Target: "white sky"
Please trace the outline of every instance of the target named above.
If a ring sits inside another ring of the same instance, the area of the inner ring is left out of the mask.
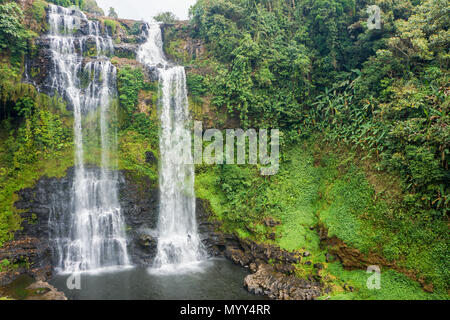
[[[118,14],[119,18],[150,21],[152,17],[161,12],[170,11],[174,13],[179,18],[183,20],[187,20],[189,8],[197,1],[195,0],[96,0],[98,4],[105,12],[107,15],[109,7],[113,7]]]

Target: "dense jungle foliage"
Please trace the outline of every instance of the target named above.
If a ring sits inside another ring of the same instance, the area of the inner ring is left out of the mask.
[[[429,215],[430,219],[447,219],[450,198],[448,162],[449,150],[449,41],[450,7],[447,1],[439,0],[415,1],[347,1],[325,0],[318,1],[274,0],[257,1],[243,0],[200,0],[191,10],[191,35],[206,42],[211,53],[208,63],[214,74],[196,75],[194,91],[200,89],[211,94],[212,104],[218,106],[226,105],[230,112],[238,112],[243,126],[278,127],[284,129],[286,142],[320,132],[329,143],[343,142],[364,152],[365,156],[372,159],[377,169],[390,171],[402,177],[405,200],[411,214]],[[369,4],[377,4],[381,7],[382,30],[368,30],[366,23],[368,16],[366,9]]]
[[[57,95],[50,97],[37,91],[32,85],[22,83],[22,78],[24,67],[24,56],[33,52],[34,48],[33,39],[38,35],[35,31],[35,26],[42,23],[42,5],[43,1],[37,1],[30,7],[24,10],[15,2],[3,1],[0,5],[0,98],[1,108],[0,119],[1,123],[0,134],[1,138],[0,147],[0,213],[0,246],[6,241],[12,239],[12,232],[18,228],[20,223],[16,210],[13,205],[16,192],[32,183],[38,178],[49,171],[57,172],[60,166],[64,167],[63,163],[71,163],[72,133],[71,125],[72,121],[70,114],[66,109],[66,103]]]

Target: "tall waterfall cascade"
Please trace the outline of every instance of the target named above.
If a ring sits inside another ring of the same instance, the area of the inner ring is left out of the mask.
[[[116,94],[116,69],[106,56],[114,51],[113,42],[111,38],[98,22],[90,21],[81,11],[50,5],[48,14],[49,22],[49,32],[46,36],[48,41],[53,63],[49,77],[52,88],[65,98],[73,109],[74,118],[75,170],[72,188],[72,198],[67,210],[61,210],[61,206],[55,205],[51,212],[49,221],[50,239],[53,251],[56,270],[62,272],[77,272],[99,270],[109,267],[126,266],[130,264],[128,256],[124,223],[118,198],[118,175],[116,170],[111,170],[118,164],[111,159],[117,148],[117,135],[112,125],[115,115],[112,105],[112,99]],[[90,168],[85,165],[86,140],[95,140],[98,144],[100,169]],[[88,48],[98,56],[87,59],[83,58]],[[95,120],[88,123],[87,118]],[[91,135],[88,139],[88,128]]]
[[[164,56],[162,38],[160,26],[156,24],[149,24],[146,29],[147,40],[140,48],[138,54],[138,61],[150,67],[157,67],[160,85],[160,118],[161,122],[160,143],[160,207],[158,227],[158,245],[157,254],[152,271],[159,272],[177,272],[195,269],[204,258],[203,248],[197,230],[194,183],[195,176],[191,146],[191,133],[189,129],[189,114],[185,71],[183,67],[171,65]]]

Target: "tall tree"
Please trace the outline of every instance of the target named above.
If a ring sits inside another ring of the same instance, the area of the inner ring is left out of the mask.
[[[110,7],[109,9],[108,16],[112,18],[118,18],[118,15],[113,7]]]
[[[159,22],[166,23],[173,23],[177,21],[178,19],[172,12],[166,11],[168,12],[164,12],[157,14],[158,15],[154,16],[154,20]]]

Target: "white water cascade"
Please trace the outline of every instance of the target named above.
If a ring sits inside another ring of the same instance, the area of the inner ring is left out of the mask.
[[[186,271],[195,269],[204,258],[202,246],[197,230],[194,184],[195,175],[191,147],[191,134],[189,128],[189,116],[185,70],[180,66],[171,66],[163,54],[162,45],[163,47],[160,25],[150,23],[147,27],[147,42],[142,45],[138,53],[138,60],[148,66],[156,67],[158,72],[161,92],[160,105],[161,130],[160,137],[160,207],[158,227],[158,247],[157,254],[152,271],[166,273]]]
[[[62,272],[70,272],[91,271],[105,268],[129,265],[124,223],[118,198],[118,172],[113,170],[117,163],[111,160],[117,146],[116,131],[110,126],[116,114],[111,108],[113,98],[116,94],[116,69],[105,55],[113,52],[113,42],[106,32],[102,32],[99,22],[89,21],[82,12],[53,5],[49,6],[49,33],[46,37],[48,41],[53,63],[50,73],[51,87],[64,97],[73,108],[74,120],[75,155],[75,170],[72,188],[72,199],[66,210],[52,210],[49,221],[50,239],[53,249],[56,270]],[[89,139],[99,143],[101,170],[84,166],[85,151],[88,129],[90,133]],[[87,59],[82,56],[89,49],[98,56]]]

